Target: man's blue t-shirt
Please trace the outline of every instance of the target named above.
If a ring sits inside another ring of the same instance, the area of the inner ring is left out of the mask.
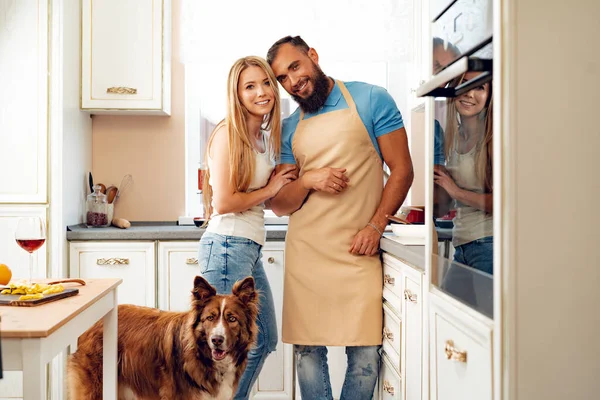
[[[381,152],[376,138],[404,127],[402,116],[390,94],[384,88],[361,82],[343,82],[356,104],[358,113],[369,134],[372,142],[381,158]],[[300,110],[298,107],[293,114],[283,120],[282,125],[281,158],[279,164],[296,164],[292,150],[292,140],[299,122]],[[304,115],[305,119],[332,111],[349,108],[337,83],[336,82],[324,105],[317,113]]]

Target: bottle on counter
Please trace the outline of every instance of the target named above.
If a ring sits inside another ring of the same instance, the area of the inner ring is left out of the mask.
[[[110,222],[108,219],[108,204],[106,195],[101,192],[101,185],[94,185],[93,188],[94,192],[87,196],[86,207],[86,223],[87,227],[102,227],[109,226]]]

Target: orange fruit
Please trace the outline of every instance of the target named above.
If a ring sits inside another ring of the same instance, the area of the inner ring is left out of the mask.
[[[11,279],[12,275],[12,273],[10,269],[7,265],[3,264],[0,264],[0,285],[4,285],[8,284]]]

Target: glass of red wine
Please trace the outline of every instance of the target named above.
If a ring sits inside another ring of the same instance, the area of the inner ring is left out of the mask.
[[[19,219],[15,233],[15,238],[18,245],[29,253],[29,278],[28,283],[32,284],[33,264],[33,252],[37,251],[45,243],[46,237],[46,231],[44,221],[39,217],[24,217]]]

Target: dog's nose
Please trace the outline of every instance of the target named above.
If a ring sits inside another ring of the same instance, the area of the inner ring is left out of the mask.
[[[224,340],[224,337],[220,335],[215,335],[211,337],[211,341],[214,345],[218,347],[222,345]]]

